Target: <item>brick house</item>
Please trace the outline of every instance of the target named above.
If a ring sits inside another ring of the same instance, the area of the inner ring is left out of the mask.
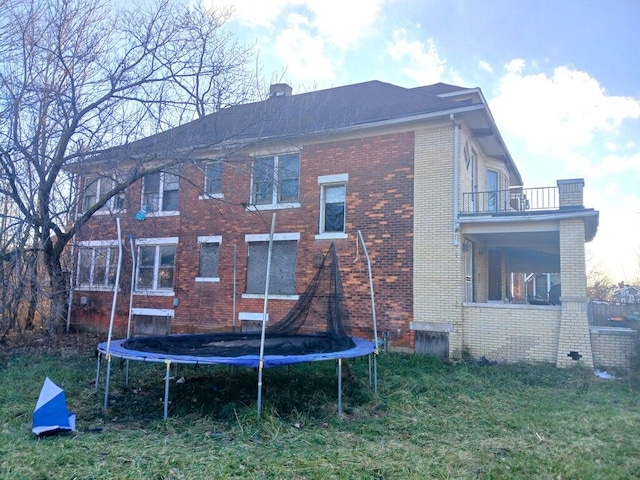
[[[391,347],[455,358],[467,354],[509,361],[542,361],[565,365],[577,362],[593,365],[586,308],[585,243],[595,237],[599,212],[583,207],[583,180],[559,180],[554,187],[525,188],[517,168],[504,143],[481,91],[443,84],[408,89],[376,81],[295,95],[287,85],[273,85],[268,100],[228,108],[181,126],[116,149],[94,161],[77,176],[82,197],[78,214],[91,207],[113,184],[119,173],[170,159],[177,165],[139,180],[100,209],[76,237],[77,264],[72,297],[72,322],[105,329],[109,319],[117,253],[116,216],[125,239],[119,299],[116,308],[116,327],[123,333],[130,315],[137,331],[199,332],[243,328],[262,318],[267,244],[273,212],[276,216],[268,317],[278,320],[292,307],[313,276],[317,259],[334,243],[337,249],[354,335],[372,338],[371,305],[367,268],[357,234],[361,232],[372,262],[378,329]],[[547,290],[537,304],[526,297],[527,278],[552,278],[563,289],[554,305]]]

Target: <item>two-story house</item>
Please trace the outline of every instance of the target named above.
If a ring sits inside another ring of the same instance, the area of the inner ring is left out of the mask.
[[[278,320],[293,306],[312,277],[319,257],[334,243],[338,253],[354,334],[372,339],[369,281],[357,232],[362,234],[371,260],[379,331],[391,347],[455,358],[468,354],[508,361],[543,361],[559,364],[592,363],[586,307],[585,243],[595,237],[599,212],[583,207],[583,180],[561,180],[549,187],[526,189],[480,89],[440,84],[410,89],[375,81],[294,95],[286,84],[273,85],[268,100],[229,108],[122,147],[92,161],[91,173],[80,171],[81,208],[87,209],[110,188],[117,175],[140,164],[172,161],[176,166],[140,179],[96,214],[76,238],[77,268],[75,272],[72,316],[74,324],[107,327],[115,275],[117,240],[114,217],[119,217],[126,240],[116,319],[121,332],[130,316],[137,331],[205,332],[241,328],[262,318],[270,222],[276,212],[268,317]],[[531,298],[532,284],[542,295]]]
[[[631,304],[640,304],[640,291],[637,287],[623,284],[623,285],[613,291],[613,302],[620,305]]]

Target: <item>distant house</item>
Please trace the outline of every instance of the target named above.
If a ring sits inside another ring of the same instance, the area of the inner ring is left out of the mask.
[[[630,304],[640,304],[640,291],[637,287],[631,286],[623,286],[613,291],[613,299],[614,303],[621,305]]]
[[[175,128],[116,149],[92,161],[92,174],[78,170],[82,209],[90,208],[111,186],[119,171],[126,171],[142,158],[150,163],[175,158],[177,167],[142,178],[95,215],[76,237],[72,322],[106,328],[115,278],[117,239],[113,217],[120,217],[125,238],[123,268],[119,288],[122,299],[116,311],[116,326],[123,332],[130,314],[140,333],[154,324],[172,332],[196,332],[226,329],[262,318],[266,269],[265,259],[271,214],[276,211],[273,282],[269,291],[269,319],[280,319],[293,306],[313,276],[317,259],[334,242],[340,256],[341,270],[354,333],[371,338],[371,306],[367,274],[357,239],[360,230],[368,247],[373,269],[378,330],[395,348],[453,358],[467,354],[506,361],[543,361],[563,366],[578,363],[593,365],[586,307],[585,243],[595,238],[600,214],[583,205],[583,179],[558,180],[555,185],[526,189],[480,89],[441,84],[409,89],[375,81],[294,95],[288,85],[272,85],[272,95],[265,101],[231,107]],[[550,287],[563,287],[557,302]]]

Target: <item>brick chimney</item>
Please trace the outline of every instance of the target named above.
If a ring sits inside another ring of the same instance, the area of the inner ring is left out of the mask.
[[[274,97],[291,96],[292,92],[292,88],[288,84],[282,83],[272,84],[270,87],[269,97]]]

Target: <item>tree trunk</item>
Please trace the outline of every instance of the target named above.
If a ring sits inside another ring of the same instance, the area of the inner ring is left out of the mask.
[[[46,263],[49,275],[50,295],[49,315],[46,320],[46,326],[47,332],[51,335],[55,335],[62,330],[66,319],[68,306],[67,302],[69,285],[68,284],[68,273],[62,270],[59,258],[49,258]]]
[[[37,255],[32,255],[27,258],[26,273],[28,278],[29,288],[25,290],[28,292],[28,308],[24,326],[26,330],[32,330],[34,327],[34,321],[38,303],[39,296],[39,288],[37,266]]]

